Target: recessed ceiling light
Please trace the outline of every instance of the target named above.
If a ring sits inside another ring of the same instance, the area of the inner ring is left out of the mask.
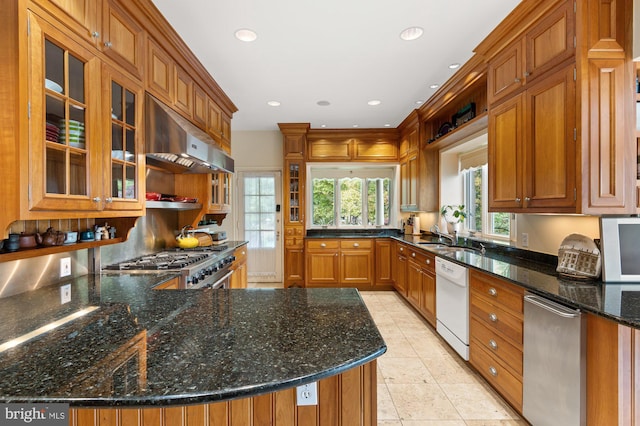
[[[322,100],[317,102],[317,105],[322,106],[329,106],[330,104],[330,102],[325,100]]]
[[[355,128],[359,127],[359,125],[357,124],[353,124],[354,129]]]
[[[282,104],[278,101],[272,100],[273,101],[268,101],[267,103],[269,106],[276,107],[280,106]]]
[[[460,64],[458,63],[452,63],[454,64],[450,64],[449,67],[451,69],[456,69],[460,67]]]
[[[384,127],[391,127],[391,125],[387,123],[388,124],[384,124]]]
[[[252,42],[256,40],[257,38],[257,34],[253,30],[247,29],[240,29],[235,32],[235,37],[239,40],[245,42]]]
[[[440,86],[437,84],[433,84],[429,86],[431,89],[436,89]]]
[[[424,104],[423,103],[423,101],[419,100],[414,103],[418,105]]]
[[[418,27],[409,27],[404,30],[400,33],[400,37],[402,40],[409,41],[415,40],[422,36],[424,32],[422,28]]]
[[[370,100],[369,102],[368,100],[368,105],[372,106],[376,106],[381,104],[381,101],[379,100]]]
[[[328,127],[327,126],[326,124],[323,124],[319,127],[324,128]]]

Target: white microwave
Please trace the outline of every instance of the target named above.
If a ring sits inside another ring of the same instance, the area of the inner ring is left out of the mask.
[[[607,282],[640,282],[640,217],[601,217],[600,224],[601,251],[602,253],[602,281]]]

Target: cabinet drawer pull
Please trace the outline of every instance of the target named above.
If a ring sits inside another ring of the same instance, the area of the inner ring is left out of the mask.
[[[431,260],[430,259],[426,259],[426,263],[427,265],[431,264]]]
[[[321,247],[323,248],[327,246],[326,245],[325,243],[321,243],[320,246]]]
[[[414,257],[416,257],[416,253],[414,251],[412,254],[412,257],[416,258]]]
[[[400,247],[399,251],[400,250],[402,253],[404,251],[404,247]]]
[[[353,247],[357,247],[355,248],[359,247],[359,243],[353,243]]]
[[[497,290],[495,288],[491,287],[488,291],[488,294],[491,296],[497,296]]]
[[[492,339],[489,340],[489,347],[490,345],[491,349],[496,350],[498,349],[498,345],[496,341]]]
[[[496,367],[490,366],[488,370],[491,375],[495,377],[497,377],[498,373],[497,369],[495,368]]]
[[[490,315],[489,313],[489,317],[490,321],[495,322],[497,322],[498,318],[496,314],[495,313],[491,313]]]

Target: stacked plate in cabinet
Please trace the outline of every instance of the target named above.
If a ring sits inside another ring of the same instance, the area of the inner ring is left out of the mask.
[[[69,119],[67,125],[67,121],[61,118],[59,125],[61,132],[58,140],[62,143],[66,143],[68,137],[68,145],[78,148],[85,149],[85,127],[84,123],[74,120]]]
[[[46,140],[48,141],[55,142],[59,142],[59,128],[54,124],[48,121],[46,123]]]

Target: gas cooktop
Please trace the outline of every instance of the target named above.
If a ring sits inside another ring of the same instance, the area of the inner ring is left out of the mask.
[[[187,250],[164,251],[157,253],[142,256],[115,264],[106,266],[104,269],[109,270],[179,270],[193,264],[203,261],[213,255],[209,252],[197,251],[188,251]]]

